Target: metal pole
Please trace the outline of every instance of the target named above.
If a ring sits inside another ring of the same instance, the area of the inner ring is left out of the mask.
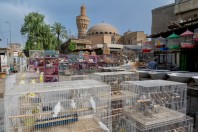
[[[10,32],[10,46],[11,44],[11,27],[9,22],[7,20],[6,23],[8,23]]]

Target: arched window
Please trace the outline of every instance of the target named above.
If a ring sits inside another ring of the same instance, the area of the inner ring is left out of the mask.
[[[103,34],[103,32],[100,32],[100,34]]]
[[[94,33],[91,34],[94,35]]]
[[[112,32],[109,32],[109,34],[112,34]]]
[[[98,34],[98,32],[95,33]]]
[[[105,32],[105,34],[108,34],[108,32]]]

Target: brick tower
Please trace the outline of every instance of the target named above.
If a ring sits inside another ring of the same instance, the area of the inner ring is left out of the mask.
[[[77,16],[76,18],[76,22],[78,30],[78,38],[80,38],[81,39],[86,37],[87,31],[88,26],[90,21],[88,17],[87,15],[86,17],[86,8],[84,4],[81,6],[81,15]]]

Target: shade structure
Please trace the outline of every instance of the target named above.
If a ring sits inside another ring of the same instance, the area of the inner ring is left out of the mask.
[[[182,49],[183,48],[194,48],[196,46],[193,42],[193,37],[194,33],[188,30],[186,31],[180,35],[180,40]]]
[[[167,37],[168,43],[168,48],[170,49],[174,49],[172,50],[176,49],[179,49],[180,47],[180,39],[179,38],[181,37],[174,33],[172,34],[171,35]]]
[[[167,43],[166,42],[166,38],[164,38],[160,36],[161,37],[156,38],[155,41],[155,46],[156,48],[160,48],[165,47]]]

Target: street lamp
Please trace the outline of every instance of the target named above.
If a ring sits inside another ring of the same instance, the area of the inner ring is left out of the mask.
[[[9,33],[10,31],[10,46],[11,44],[11,27],[9,22],[7,20],[6,22],[9,26],[9,31],[10,29]]]

